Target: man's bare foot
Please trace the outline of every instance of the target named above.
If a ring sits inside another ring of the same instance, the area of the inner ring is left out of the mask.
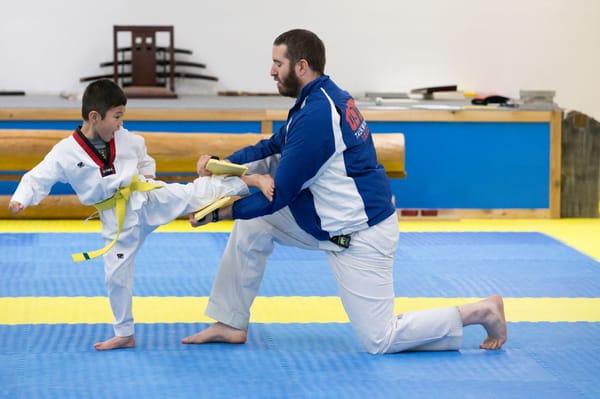
[[[130,348],[135,347],[135,339],[133,335],[130,336],[122,337],[116,336],[112,338],[102,342],[98,342],[94,344],[95,349],[100,351],[105,350],[109,350],[123,348]]]
[[[507,331],[506,322],[502,297],[498,295],[494,295],[484,300],[474,303],[461,306],[459,308],[463,321],[463,325],[480,324],[484,327],[488,335],[479,347],[482,349],[490,349],[488,350],[500,349],[507,339]]]
[[[187,337],[182,340],[182,344],[200,344],[212,342],[217,342],[237,344],[242,344],[246,342],[247,338],[247,332],[227,325],[220,322],[217,322],[201,331],[193,335]]]
[[[487,299],[491,302],[491,309],[483,323],[484,327],[488,333],[488,337],[483,342],[480,346],[481,349],[500,349],[507,339],[507,330],[506,323],[503,300],[501,296],[495,295]]]

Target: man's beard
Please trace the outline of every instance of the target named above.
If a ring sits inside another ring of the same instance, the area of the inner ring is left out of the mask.
[[[295,98],[297,97],[300,91],[300,81],[295,73],[294,69],[290,69],[288,76],[278,85],[277,85],[279,93],[284,96]]]

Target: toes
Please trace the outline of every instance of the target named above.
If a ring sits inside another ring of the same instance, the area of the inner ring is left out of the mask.
[[[191,344],[196,343],[196,339],[198,334],[196,334],[183,338],[181,342],[184,344]]]
[[[480,349],[493,350],[500,349],[502,344],[501,344],[500,340],[496,339],[492,339],[488,338],[480,345]]]

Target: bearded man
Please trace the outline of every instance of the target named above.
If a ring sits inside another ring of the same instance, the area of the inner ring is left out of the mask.
[[[275,182],[275,194],[271,202],[258,192],[217,211],[209,219],[197,222],[190,218],[194,226],[225,219],[236,219],[214,283],[205,313],[217,323],[181,341],[187,344],[200,344],[210,342],[246,343],[251,305],[257,294],[269,256],[273,251],[274,243],[325,252],[338,286],[342,302],[359,340],[369,353],[391,353],[409,350],[459,350],[462,341],[463,325],[482,324],[488,333],[480,347],[486,349],[499,349],[507,337],[502,297],[496,295],[475,303],[459,306],[394,315],[393,263],[398,241],[398,221],[386,172],[378,162],[370,130],[350,94],[339,88],[325,73],[325,46],[318,36],[308,30],[296,29],[278,35],[273,44],[271,74],[281,95],[297,98],[285,124],[269,138],[231,154],[228,161],[249,166],[250,171],[258,173],[272,172]],[[199,173],[208,174],[203,168]]]

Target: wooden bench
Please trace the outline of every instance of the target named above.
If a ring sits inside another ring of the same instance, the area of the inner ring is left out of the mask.
[[[137,133],[145,138],[148,152],[156,160],[159,179],[166,181],[192,181],[195,175],[195,165],[199,154],[210,154],[224,157],[245,146],[251,145],[269,136],[262,134],[179,133]],[[0,179],[4,181],[13,181],[18,182],[25,171],[29,170],[42,160],[46,153],[61,139],[70,135],[73,131],[53,130],[0,130]],[[75,195],[51,195],[38,205],[26,209],[18,218],[43,219],[48,218],[57,219],[84,218],[93,213],[94,208],[81,205]],[[399,133],[373,135],[379,161],[384,167],[389,177],[396,178],[405,176],[405,154],[404,135]],[[0,195],[0,218],[15,218],[7,209],[11,195]]]

